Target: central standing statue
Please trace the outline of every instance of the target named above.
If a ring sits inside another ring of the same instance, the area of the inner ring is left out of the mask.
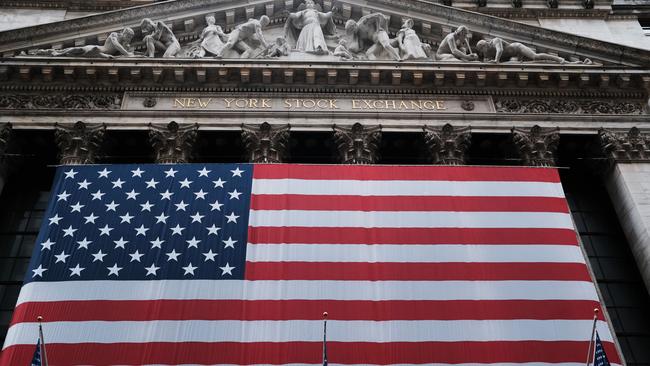
[[[313,0],[305,0],[305,9],[294,13],[290,13],[285,24],[284,31],[285,37],[289,44],[295,49],[304,52],[316,54],[330,54],[325,39],[325,34],[330,35],[336,35],[336,30],[331,11],[326,13],[321,12]]]

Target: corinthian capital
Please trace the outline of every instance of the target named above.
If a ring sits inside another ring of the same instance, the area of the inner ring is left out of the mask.
[[[536,125],[529,130],[512,128],[512,137],[516,147],[522,160],[522,165],[533,166],[555,166],[556,154],[559,141],[559,128],[548,128],[544,129]]]
[[[650,137],[647,133],[642,133],[638,128],[634,127],[627,132],[616,132],[603,129],[599,130],[599,136],[602,149],[606,155],[611,161],[618,162],[650,161]]]
[[[290,125],[272,126],[269,123],[265,122],[259,126],[245,125],[242,126],[242,138],[246,151],[248,161],[252,163],[282,163],[287,153],[287,146],[288,144]]]
[[[433,164],[450,165],[461,165],[466,163],[466,153],[471,141],[471,136],[470,127],[455,128],[448,123],[441,127],[436,127],[424,126],[424,136],[425,142],[431,154]]]
[[[2,162],[3,158],[4,155],[8,145],[12,130],[12,127],[10,123],[3,123],[5,124],[0,124],[0,162]]]
[[[80,121],[71,126],[55,124],[55,140],[59,150],[60,164],[65,165],[94,164],[96,160],[104,140],[104,136],[106,128],[104,124],[92,125],[87,125]]]
[[[150,143],[156,155],[155,159],[156,163],[186,163],[191,159],[195,141],[197,136],[198,124],[184,126],[180,126],[173,121],[165,126],[155,125],[150,125],[149,136]]]
[[[359,123],[355,123],[351,128],[336,126],[333,127],[334,131],[334,139],[337,147],[340,162],[344,164],[374,164],[378,159],[378,152],[381,139],[381,126],[376,126],[368,127],[364,126]]]

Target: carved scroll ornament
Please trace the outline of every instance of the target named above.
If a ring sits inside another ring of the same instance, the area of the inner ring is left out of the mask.
[[[276,126],[272,126],[268,123],[264,122],[260,126],[242,125],[242,137],[247,153],[248,161],[252,163],[283,163],[287,152],[289,136],[289,125]]]
[[[536,125],[529,130],[514,128],[512,130],[512,137],[515,145],[522,160],[522,164],[528,166],[555,166],[555,156],[559,142],[560,137],[559,132],[559,128],[552,128],[544,129]]]
[[[378,159],[379,146],[381,139],[381,126],[375,126],[370,127],[364,126],[359,123],[355,123],[351,128],[339,126],[334,126],[334,139],[337,147],[340,162],[344,164],[374,164]]]
[[[119,109],[121,106],[121,95],[117,94],[85,94],[81,95],[75,94],[68,95],[60,94],[35,94],[31,95],[0,95],[0,109],[57,109],[106,110]]]
[[[92,164],[96,162],[99,153],[103,142],[106,126],[102,124],[100,125],[87,125],[80,121],[73,126],[55,125],[55,140],[59,150],[60,164],[65,165]]]
[[[640,161],[650,161],[650,137],[647,133],[642,133],[638,128],[634,127],[626,133],[622,132],[618,132],[602,129],[598,132],[602,149],[609,159],[617,162]]]
[[[150,125],[149,138],[151,145],[154,150],[156,163],[170,164],[171,163],[186,163],[191,160],[192,154],[197,136],[198,128],[197,124],[185,126],[179,126],[176,122],[172,121],[167,126],[154,125]]]
[[[598,101],[590,100],[586,101],[560,100],[527,99],[507,98],[495,98],[494,102],[497,112],[504,113],[534,113],[547,114],[551,113],[572,114],[604,114],[627,115],[638,115],[643,113],[643,107],[642,103],[622,101]]]
[[[470,145],[471,139],[471,131],[470,127],[455,128],[448,123],[441,127],[436,127],[424,126],[424,136],[425,142],[431,154],[433,164],[450,165],[461,165],[466,163],[466,153]]]

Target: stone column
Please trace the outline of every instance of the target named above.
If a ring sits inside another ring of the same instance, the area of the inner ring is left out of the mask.
[[[337,147],[339,161],[343,164],[374,164],[378,159],[378,152],[381,139],[381,126],[364,126],[359,123],[355,123],[351,128],[338,126],[333,126],[335,143]]]
[[[556,153],[560,137],[559,132],[559,128],[542,128],[536,125],[529,130],[514,128],[512,130],[512,135],[513,141],[522,160],[522,165],[529,166],[555,166],[556,162]]]
[[[605,175],[605,183],[619,220],[648,291],[650,293],[650,134],[642,133],[637,128],[633,128],[628,132],[617,132],[605,130],[599,131],[601,146],[609,161],[611,163]]]
[[[424,139],[432,158],[432,163],[438,165],[462,165],[466,163],[466,154],[471,142],[471,131],[470,127],[455,128],[448,123],[441,127],[434,127],[426,126],[423,128],[424,132]]]
[[[91,164],[96,163],[97,158],[104,140],[104,136],[106,128],[104,124],[98,125],[87,125],[80,121],[71,126],[55,124],[55,141],[59,150],[60,165],[70,165]]]
[[[156,156],[154,162],[165,164],[186,163],[191,160],[198,129],[198,124],[184,126],[180,126],[173,121],[165,126],[155,125],[150,125],[149,136],[149,140]]]
[[[272,126],[268,123],[264,121],[260,126],[242,125],[242,138],[246,151],[248,161],[252,163],[280,163],[284,162],[287,155],[290,125]]]
[[[11,134],[12,130],[11,124],[7,123],[4,124],[0,124],[0,195],[2,192],[7,179],[8,171],[8,160],[5,155]]]

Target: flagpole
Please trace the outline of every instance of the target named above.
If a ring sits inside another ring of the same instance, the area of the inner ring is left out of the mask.
[[[596,330],[597,320],[599,310],[595,307],[594,312],[593,324],[592,329],[591,336],[588,349],[587,356],[586,366],[590,366],[590,361],[592,354],[592,347],[594,343],[595,334]],[[595,346],[594,349],[595,351]]]
[[[43,366],[48,366],[47,356],[46,351],[46,347],[44,339],[43,331],[42,326],[43,317],[38,315],[37,320],[39,324],[39,335],[41,351],[41,358],[43,362]]]
[[[324,320],[323,327],[324,325],[323,332],[323,366],[327,366],[328,365],[327,352],[327,347],[326,330],[327,322],[328,312],[324,312],[323,315]]]

